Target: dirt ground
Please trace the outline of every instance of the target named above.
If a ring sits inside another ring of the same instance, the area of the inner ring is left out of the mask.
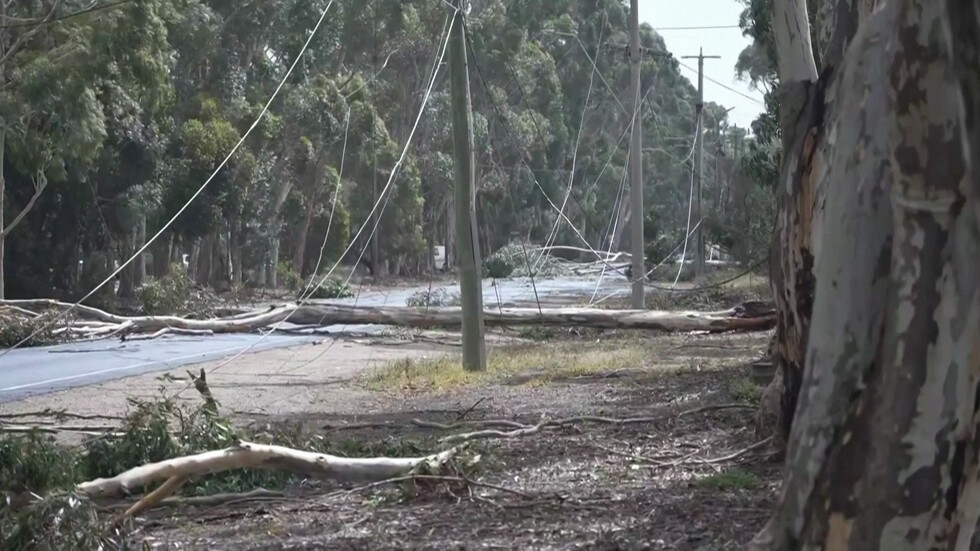
[[[135,520],[134,543],[160,549],[740,549],[762,527],[773,504],[780,470],[757,442],[752,425],[754,389],[748,382],[746,364],[764,353],[769,333],[712,335],[591,335],[539,345],[586,351],[602,344],[638,349],[636,365],[544,380],[518,375],[435,393],[401,388],[376,390],[364,378],[396,359],[458,352],[458,347],[413,343],[396,346],[351,339],[254,354],[214,370],[219,363],[205,364],[211,389],[222,408],[242,424],[298,423],[328,439],[367,442],[424,442],[423,455],[447,447],[436,440],[448,432],[417,427],[413,419],[443,423],[506,419],[534,425],[540,421],[588,415],[615,418],[655,417],[653,421],[628,424],[577,422],[518,438],[475,441],[470,455],[480,453],[479,471],[466,482],[420,481],[412,491],[395,485],[340,490],[330,482],[305,481],[277,496],[222,505],[154,510]],[[123,414],[129,396],[169,395],[187,386],[186,370],[139,376],[1,405],[0,413],[63,409],[76,413]],[[200,400],[192,387],[181,394],[181,399]]]

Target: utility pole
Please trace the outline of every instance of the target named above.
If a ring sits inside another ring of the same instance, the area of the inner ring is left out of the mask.
[[[693,216],[693,220],[696,225],[694,236],[695,244],[695,277],[698,281],[703,280],[705,273],[705,243],[703,231],[702,188],[703,162],[703,138],[704,132],[703,109],[704,105],[703,78],[704,59],[717,59],[721,56],[704,56],[702,48],[697,56],[682,56],[686,59],[691,58],[698,58],[698,98],[696,106],[696,115],[697,129],[695,151],[695,182]]]
[[[639,41],[639,29],[638,0],[631,0],[630,25],[630,48],[629,52],[631,67],[631,91],[633,98],[632,129],[629,164],[630,172],[631,229],[632,268],[631,301],[633,309],[643,309],[645,305],[644,296],[644,284],[646,278],[644,236],[644,222],[642,164],[642,129],[640,82],[641,56]]]
[[[456,9],[449,42],[451,93],[455,163],[455,203],[456,227],[461,298],[463,365],[467,371],[486,371],[480,251],[475,208],[475,166],[473,154],[474,147],[471,126],[471,106],[464,22],[465,0],[452,0]]]

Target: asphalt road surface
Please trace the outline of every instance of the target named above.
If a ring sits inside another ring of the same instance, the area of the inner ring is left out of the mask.
[[[15,349],[0,358],[0,403],[21,399],[29,396],[148,372],[165,370],[233,355],[256,342],[252,352],[298,344],[310,340],[310,337],[270,335],[259,342],[261,335],[222,334],[207,337],[179,336],[150,340],[121,342],[117,340],[92,341],[43,347]]]
[[[13,350],[0,357],[0,403],[12,401],[39,394],[102,382],[108,380],[229,357],[247,349],[252,352],[289,346],[311,341],[313,336],[219,334],[212,336],[179,336],[140,341],[106,340]],[[484,280],[484,308],[535,305],[535,292],[543,305],[555,307],[572,300],[589,299],[594,293],[597,300],[611,296],[628,296],[629,288],[624,278],[612,276],[605,279],[597,292],[595,278],[562,278],[532,282],[526,278],[493,281]],[[428,286],[364,293],[354,298],[324,302],[372,306],[404,306],[407,298]],[[382,330],[379,326],[332,326],[320,331],[332,332],[344,331],[372,332]],[[458,294],[458,287],[442,286],[448,294]]]

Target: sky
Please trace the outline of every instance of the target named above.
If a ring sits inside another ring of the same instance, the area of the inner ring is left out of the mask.
[[[762,92],[752,89],[750,85],[736,79],[734,67],[739,54],[752,41],[744,36],[737,26],[743,4],[736,0],[639,0],[639,19],[657,30],[664,39],[668,50],[681,62],[690,68],[680,67],[681,74],[690,79],[693,85],[697,86],[697,59],[679,59],[686,55],[697,55],[701,47],[706,55],[720,55],[721,59],[705,59],[704,76],[704,93],[706,102],[713,101],[733,110],[729,114],[729,120],[740,127],[748,128],[750,124],[764,108],[762,104]],[[735,27],[693,30],[669,29],[675,27],[735,26]],[[735,90],[729,90],[708,79],[712,79]]]

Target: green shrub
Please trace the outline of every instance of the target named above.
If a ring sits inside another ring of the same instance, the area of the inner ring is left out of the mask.
[[[317,281],[314,288],[310,289],[308,294],[308,298],[317,299],[325,299],[348,298],[355,296],[346,282],[338,278],[329,278],[322,282]]]
[[[41,494],[53,488],[59,488],[76,481],[78,465],[73,455],[63,453],[63,450],[50,435],[34,432],[24,434],[11,434],[0,437],[0,490],[8,491],[14,489],[19,489]]]
[[[137,295],[146,313],[152,315],[159,315],[172,314],[186,309],[189,295],[190,280],[186,270],[182,264],[175,263],[170,266],[169,274],[161,278],[151,278],[138,289]]]
[[[509,277],[514,272],[514,267],[509,260],[500,255],[493,255],[485,261],[484,271],[486,277],[501,279]]]

